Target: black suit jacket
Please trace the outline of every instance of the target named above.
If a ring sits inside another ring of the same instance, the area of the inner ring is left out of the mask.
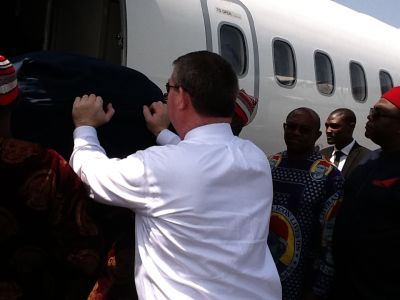
[[[342,171],[341,171],[345,179],[346,179],[353,169],[359,165],[362,161],[364,161],[370,150],[360,145],[356,142],[355,143],[350,151],[349,155],[347,157],[344,165]],[[329,160],[334,150],[334,146],[330,146],[321,150],[320,152]]]

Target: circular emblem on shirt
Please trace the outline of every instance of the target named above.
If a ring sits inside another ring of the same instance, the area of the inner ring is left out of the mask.
[[[277,153],[279,154],[271,155],[269,158],[269,162],[271,166],[271,167],[275,168],[278,167],[282,159],[282,157],[281,153]]]
[[[270,227],[268,241],[269,247],[276,264],[281,280],[285,279],[291,274],[298,264],[301,251],[301,234],[300,227],[296,219],[291,212],[284,207],[279,205],[273,205],[270,221]]]
[[[327,246],[328,237],[332,237],[333,236],[334,224],[337,214],[341,206],[342,200],[341,195],[337,194],[336,194],[331,197],[328,200],[321,214],[322,215],[324,216],[323,221],[323,223],[325,223],[322,234],[323,235],[322,242],[322,246],[325,247]]]
[[[32,174],[26,181],[21,188],[20,191],[21,196],[26,200],[26,205],[32,209],[36,210],[41,211],[48,209],[55,200],[57,195],[56,190],[56,176],[54,171],[50,169],[41,169]]]
[[[329,175],[333,168],[332,164],[328,161],[324,159],[319,159],[321,160],[316,160],[312,165],[310,169],[310,175],[312,178],[313,179],[318,181]]]

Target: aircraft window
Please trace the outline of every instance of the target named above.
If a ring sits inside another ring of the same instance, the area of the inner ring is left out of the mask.
[[[285,86],[293,86],[295,82],[296,78],[296,70],[294,53],[290,45],[286,42],[279,40],[275,40],[273,45],[274,67],[275,76],[279,83]]]
[[[381,70],[379,74],[381,90],[382,95],[383,94],[389,90],[389,89],[393,88],[393,81],[389,73],[385,71]]]
[[[330,95],[333,93],[335,84],[334,79],[334,75],[332,62],[330,58],[325,54],[321,52],[317,51],[314,56],[315,64],[315,70],[316,82],[319,92],[325,95]]]
[[[247,59],[246,54],[246,46],[244,37],[241,31],[237,28],[230,25],[223,24],[220,28],[220,50],[221,56],[231,63],[232,66],[237,75],[243,75],[245,72],[247,67],[246,64]]]
[[[359,63],[354,62],[350,62],[350,71],[351,85],[353,97],[356,100],[361,102],[365,102],[367,97],[367,85],[366,80],[365,73],[362,67]]]

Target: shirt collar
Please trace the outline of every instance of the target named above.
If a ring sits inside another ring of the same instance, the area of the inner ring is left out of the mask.
[[[234,136],[231,127],[229,123],[215,123],[211,124],[205,125],[191,129],[185,136],[184,140],[201,140],[207,142],[230,141]]]
[[[355,142],[354,138],[351,143],[350,143],[346,146],[341,149],[340,150],[340,151],[347,156],[348,156],[351,150],[355,143]],[[334,153],[338,150],[340,149],[337,149],[335,145],[334,147],[334,151],[332,155],[334,155]]]

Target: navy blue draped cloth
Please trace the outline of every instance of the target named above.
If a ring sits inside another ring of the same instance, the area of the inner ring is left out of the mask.
[[[146,148],[155,144],[155,137],[147,130],[142,111],[143,106],[162,99],[162,92],[154,83],[141,73],[135,70],[125,67],[108,63],[98,59],[69,54],[47,51],[26,54],[10,59],[16,67],[21,94],[21,101],[13,113],[12,130],[15,137],[35,142],[55,150],[68,159],[72,151],[73,145],[72,133],[74,128],[71,115],[72,104],[76,96],[93,93],[102,96],[105,104],[112,102],[116,112],[111,121],[98,129],[99,138],[109,157],[124,157],[138,150]]]

